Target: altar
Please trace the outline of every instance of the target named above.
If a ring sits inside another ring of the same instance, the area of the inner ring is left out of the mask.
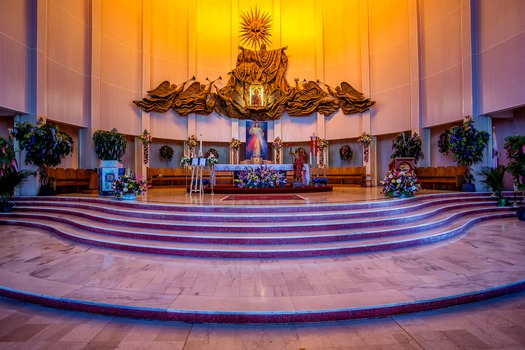
[[[250,169],[255,169],[263,167],[268,168],[272,168],[277,171],[293,171],[293,164],[217,164],[212,167],[211,174],[211,181],[214,187],[216,185],[215,178],[215,172],[237,171],[241,171]],[[310,170],[308,164],[304,164],[303,169],[304,173],[303,180],[304,185],[308,185],[310,182]]]

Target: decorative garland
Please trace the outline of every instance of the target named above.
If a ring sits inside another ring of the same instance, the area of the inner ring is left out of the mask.
[[[148,164],[149,158],[149,146],[153,141],[153,139],[151,135],[145,128],[141,135],[139,135],[139,139],[142,141],[144,150],[144,164]]]

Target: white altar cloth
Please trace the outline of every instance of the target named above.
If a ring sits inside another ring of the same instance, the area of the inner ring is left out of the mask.
[[[277,171],[293,171],[293,164],[217,164],[212,167],[211,177],[213,185],[215,186],[215,172],[226,171],[239,171],[246,170],[249,168],[255,169],[257,168],[264,167],[269,169],[272,168]],[[308,164],[304,164],[303,168],[304,174],[303,179],[303,183],[307,186],[310,182],[310,172]]]

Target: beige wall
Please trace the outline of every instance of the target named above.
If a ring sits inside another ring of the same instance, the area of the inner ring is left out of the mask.
[[[420,131],[430,127],[431,154],[427,160],[431,166],[449,162],[434,151],[436,138],[445,125],[459,121],[467,113],[490,113],[525,105],[525,20],[525,1],[519,0],[204,0],[1,0],[0,24],[0,108],[24,114],[41,115],[75,129],[77,135],[115,127],[132,138],[146,128],[152,132],[154,139],[182,141],[192,134],[202,134],[206,142],[226,143],[233,137],[244,138],[244,123],[216,115],[180,117],[174,113],[144,113],[131,104],[165,80],[178,84],[194,76],[201,82],[222,78],[216,85],[220,88],[226,84],[229,72],[235,65],[239,44],[239,15],[257,6],[263,12],[268,12],[273,18],[271,50],[285,46],[289,61],[287,79],[292,86],[295,79],[320,80],[334,87],[345,80],[377,102],[370,113],[347,116],[339,112],[332,116],[284,117],[269,126],[269,140],[278,135],[288,142],[305,142],[313,132],[332,141],[334,145],[353,142],[364,130],[382,136],[377,148],[379,172],[390,157],[388,144],[396,133],[406,130]],[[91,168],[95,166],[88,141],[84,153],[77,156],[90,159],[77,162]],[[131,166],[141,159],[130,146],[126,166]],[[331,160],[337,159],[337,150],[331,150]],[[80,143],[91,138],[79,136]],[[36,41],[30,42],[31,33],[35,34]]]

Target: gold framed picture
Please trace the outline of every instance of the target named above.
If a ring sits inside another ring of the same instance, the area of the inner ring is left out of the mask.
[[[250,99],[249,100],[250,106],[263,106],[264,104],[264,89],[262,85],[251,85],[249,89],[249,95]]]

